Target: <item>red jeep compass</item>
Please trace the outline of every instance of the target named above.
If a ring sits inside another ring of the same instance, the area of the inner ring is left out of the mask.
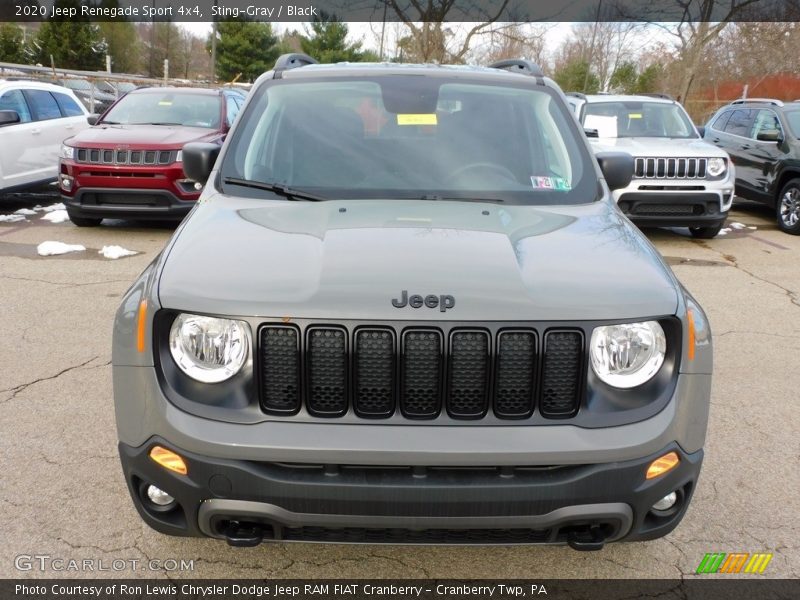
[[[200,186],[187,179],[183,170],[181,149],[187,142],[200,141],[221,144],[245,97],[241,91],[234,89],[214,90],[210,89],[165,87],[133,90],[115,103],[92,127],[65,141],[61,151],[59,184],[63,201],[71,219],[77,226],[97,226],[105,217],[150,220],[180,220],[189,211],[200,194]]]

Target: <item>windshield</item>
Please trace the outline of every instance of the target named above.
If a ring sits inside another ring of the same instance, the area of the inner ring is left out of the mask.
[[[584,128],[597,130],[599,138],[653,137],[666,138],[698,138],[697,134],[692,123],[684,111],[677,104],[641,101],[612,101],[608,102],[587,103],[585,109]]]
[[[324,198],[371,198],[480,199],[519,203],[583,203],[595,200],[598,193],[597,179],[590,156],[565,105],[551,89],[522,80],[519,86],[469,83],[429,76],[388,75],[350,80],[339,77],[299,81],[278,80],[261,87],[238,124],[221,168],[228,193],[260,197],[274,197],[262,187],[258,189],[252,183],[270,183],[312,193]]]
[[[71,80],[64,80],[64,86],[70,89],[75,90],[91,90],[91,84],[85,80],[75,79]]]
[[[217,129],[220,125],[221,113],[221,99],[218,95],[167,92],[149,92],[131,93],[125,96],[104,115],[102,122],[107,123],[136,125],[141,124],[174,125]]]
[[[785,110],[784,114],[789,125],[789,128],[795,137],[800,137],[800,109],[795,110]]]

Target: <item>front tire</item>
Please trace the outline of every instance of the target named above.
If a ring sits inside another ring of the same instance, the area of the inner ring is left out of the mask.
[[[715,237],[719,233],[723,226],[723,222],[719,224],[714,226],[702,227],[689,227],[689,230],[692,237],[698,239],[711,239]]]
[[[800,235],[800,178],[796,178],[788,181],[781,190],[776,203],[776,214],[778,225],[782,231],[794,235]]]
[[[70,219],[76,226],[81,227],[95,227],[99,226],[102,221],[102,218],[84,217],[74,216],[68,213]]]

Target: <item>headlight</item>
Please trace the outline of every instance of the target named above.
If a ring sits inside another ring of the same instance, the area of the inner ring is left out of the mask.
[[[709,158],[707,162],[707,173],[709,176],[716,177],[721,176],[725,172],[726,168],[726,160],[723,158]]]
[[[61,144],[60,155],[61,158],[70,159],[74,159],[74,152],[75,148],[64,144]]]
[[[170,331],[169,342],[171,355],[181,370],[192,378],[205,383],[216,383],[229,379],[241,370],[250,353],[250,333],[248,325],[242,321],[209,317],[189,314],[180,314],[174,321]]]
[[[616,388],[633,388],[650,380],[659,370],[664,361],[666,346],[666,338],[662,328],[656,321],[596,327],[592,333],[590,352],[593,370],[602,381]]]

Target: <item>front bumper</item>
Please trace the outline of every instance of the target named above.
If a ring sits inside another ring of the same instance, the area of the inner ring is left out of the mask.
[[[212,458],[185,451],[155,436],[139,447],[119,443],[123,472],[135,505],[143,519],[156,530],[172,535],[222,537],[235,544],[243,539],[242,531],[259,532],[256,541],[301,541],[365,543],[569,544],[584,549],[621,539],[629,541],[653,539],[669,533],[683,518],[697,483],[703,456],[702,450],[689,454],[673,443],[652,455],[629,461],[583,465],[476,467],[363,466],[326,464],[295,464]],[[188,466],[188,475],[179,475],[159,467],[147,454],[156,443],[182,454]],[[646,469],[654,459],[669,451],[676,451],[682,460],[675,469],[653,480],[645,480]],[[166,512],[147,501],[144,489],[152,483],[176,498],[176,505]],[[674,490],[679,498],[673,509],[656,514],[650,509],[654,503]]]

